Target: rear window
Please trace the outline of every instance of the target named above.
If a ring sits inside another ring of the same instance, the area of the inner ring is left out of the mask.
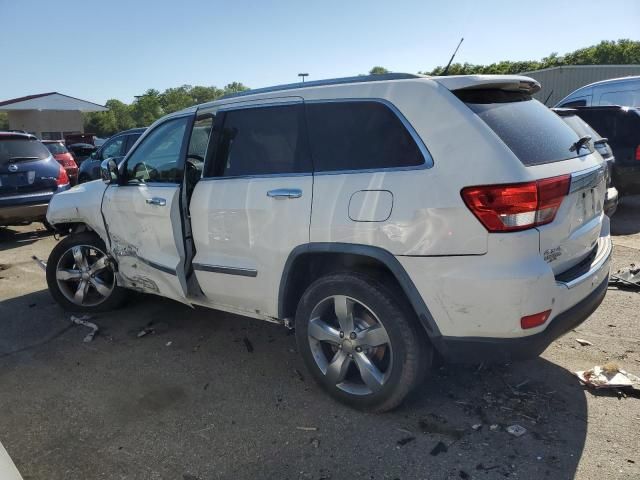
[[[541,103],[526,94],[496,90],[459,90],[454,93],[492,129],[520,160],[526,166],[530,166],[560,161],[580,156],[570,149],[579,137],[561,118]],[[580,155],[588,154],[589,150],[581,149]]]
[[[60,143],[48,143],[44,144],[49,151],[54,155],[68,153],[68,151],[64,145]]]
[[[14,139],[0,139],[0,165],[3,165],[13,161],[33,159],[47,159],[50,155],[49,151],[37,140]]]

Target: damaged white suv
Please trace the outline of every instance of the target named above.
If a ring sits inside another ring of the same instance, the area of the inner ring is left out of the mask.
[[[118,168],[113,160],[103,162],[103,180],[82,184],[52,198],[47,221],[68,236],[53,249],[47,265],[47,279],[52,296],[67,310],[93,312],[118,307],[130,288],[188,303],[295,326],[299,349],[311,373],[331,395],[353,406],[374,412],[394,408],[420,382],[435,353],[452,362],[504,360],[537,356],[556,338],[583,321],[598,307],[606,293],[611,250],[608,219],[602,212],[605,189],[603,162],[558,116],[530,96],[540,88],[531,78],[515,76],[426,77],[401,73],[313,82],[249,91],[163,117],[145,132]]]

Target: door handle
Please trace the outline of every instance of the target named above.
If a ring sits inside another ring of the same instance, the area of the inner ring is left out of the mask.
[[[151,205],[164,206],[166,205],[166,201],[164,198],[154,197],[152,198],[148,198],[146,199],[146,203]]]
[[[279,188],[281,189],[276,189],[268,191],[267,194],[268,197],[278,199],[285,199],[300,198],[302,195],[302,190],[293,188],[292,189],[286,188]]]

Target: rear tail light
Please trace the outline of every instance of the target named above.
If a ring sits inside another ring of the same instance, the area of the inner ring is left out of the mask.
[[[69,178],[65,170],[62,166],[63,165],[59,165],[59,171],[58,176],[56,180],[57,185],[59,186],[63,186],[69,184]]]
[[[551,313],[551,309],[546,311],[542,312],[532,315],[521,317],[521,329],[528,329],[536,327],[541,325],[545,323],[548,319]]]
[[[640,161],[640,145],[638,145],[635,152],[635,159],[636,161]]]
[[[571,179],[570,174],[531,182],[515,184],[480,186],[464,188],[461,193],[465,203],[472,212],[490,232],[506,232],[523,230],[552,222],[564,198],[568,193]]]

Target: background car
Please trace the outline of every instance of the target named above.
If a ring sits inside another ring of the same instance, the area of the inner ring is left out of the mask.
[[[49,202],[54,194],[69,189],[69,178],[63,166],[55,160],[50,151],[34,135],[11,132],[0,132],[0,226],[16,225],[29,223],[35,221],[44,221]]]
[[[613,106],[603,106],[599,107],[576,107],[576,114],[607,139],[615,157],[612,172],[613,184],[621,195],[629,195],[640,194],[640,109],[636,108]]]
[[[585,107],[615,105],[640,107],[640,76],[632,76],[628,77],[604,80],[587,85],[576,90],[560,101],[556,106],[569,108],[576,107]]]
[[[606,138],[604,138],[576,114],[576,110],[567,108],[556,108],[552,110],[560,116],[580,137],[587,136],[591,137],[590,145],[592,150],[597,151],[601,156],[607,167],[605,174],[606,174],[607,189],[603,208],[606,215],[610,217],[614,214],[617,208],[618,200],[618,191],[613,185],[612,174],[615,158]]]
[[[91,154],[89,158],[84,161],[80,167],[79,174],[79,183],[82,183],[100,178],[100,165],[103,160],[109,158],[113,158],[118,161],[125,156],[138,139],[144,132],[147,128],[136,128],[120,132],[107,139],[102,146]]]
[[[64,167],[70,181],[71,185],[76,185],[78,178],[78,166],[75,161],[73,155],[68,150],[62,140],[43,140],[42,142],[52,154],[57,161]]]
[[[96,147],[92,144],[80,143],[75,144],[67,145],[67,149],[71,152],[78,167],[81,167],[83,161],[87,159],[92,153],[96,151]]]

